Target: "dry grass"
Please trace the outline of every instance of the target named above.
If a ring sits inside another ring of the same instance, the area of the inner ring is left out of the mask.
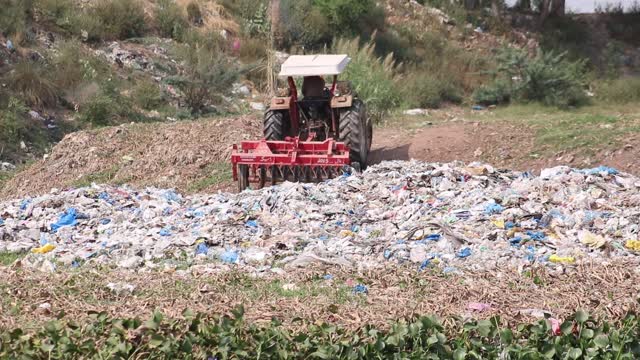
[[[257,278],[237,271],[183,276],[166,272],[138,273],[91,269],[44,274],[17,267],[0,267],[3,282],[0,286],[0,328],[36,327],[63,311],[68,319],[81,320],[87,318],[90,311],[105,311],[113,316],[133,316],[146,317],[156,308],[170,317],[179,317],[182,310],[186,308],[210,314],[226,313],[239,304],[245,304],[247,321],[266,322],[276,317],[290,327],[301,326],[295,318],[333,323],[352,328],[368,323],[385,328],[391,321],[419,314],[433,314],[452,322],[454,317],[486,318],[499,314],[506,325],[534,320],[522,310],[538,309],[547,311],[557,318],[568,316],[578,309],[585,309],[595,316],[615,321],[621,319],[628,311],[638,311],[637,297],[640,289],[633,266],[622,261],[610,265],[595,264],[584,266],[567,275],[555,277],[541,269],[535,272],[535,279],[513,272],[458,275],[445,275],[439,272],[417,272],[413,269],[390,267],[384,270],[355,274],[336,269],[314,269],[283,275],[273,275]],[[122,282],[137,286],[133,295],[116,295],[105,287],[110,282]],[[467,308],[470,302],[490,303],[493,309],[474,314]],[[351,294],[351,287],[357,283],[365,283],[370,291],[367,296]],[[36,310],[43,303],[51,303],[51,313]],[[323,276],[329,272],[334,276],[333,280],[324,280]],[[283,284],[295,284],[295,289],[283,288]]]

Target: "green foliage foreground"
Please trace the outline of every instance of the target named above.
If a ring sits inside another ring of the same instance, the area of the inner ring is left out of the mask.
[[[276,321],[263,328],[243,322],[243,308],[238,308],[229,316],[210,318],[185,311],[182,319],[166,320],[156,311],[150,320],[109,318],[105,313],[92,314],[92,321],[82,326],[69,321],[55,320],[33,333],[26,333],[20,329],[6,331],[0,335],[0,358],[22,359],[31,358],[66,359],[84,358],[117,359],[139,358],[190,359],[401,359],[637,359],[640,354],[640,324],[635,315],[630,315],[616,326],[592,320],[587,313],[580,311],[560,325],[555,334],[549,320],[541,320],[535,323],[519,325],[514,330],[499,327],[500,319],[495,317],[488,320],[468,321],[453,328],[445,328],[434,317],[421,317],[409,322],[399,321],[383,332],[367,325],[353,332],[330,325],[311,325],[303,332],[287,331]]]

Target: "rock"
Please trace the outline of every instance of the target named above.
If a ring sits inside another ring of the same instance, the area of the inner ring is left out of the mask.
[[[16,169],[16,166],[10,163],[6,162],[1,162],[0,165],[0,171],[12,171]]]
[[[413,116],[428,115],[428,110],[424,109],[417,108],[415,109],[411,109],[403,111],[403,114],[406,115]]]
[[[266,110],[266,106],[263,103],[251,102],[249,104],[252,109],[256,111],[262,111]]]
[[[134,269],[140,267],[144,261],[140,256],[133,256],[121,261],[118,265],[118,266],[126,269]]]

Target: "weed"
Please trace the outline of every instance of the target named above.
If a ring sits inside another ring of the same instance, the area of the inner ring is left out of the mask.
[[[24,35],[27,31],[28,26],[32,19],[33,11],[32,0],[0,0],[0,7],[3,11],[0,11],[0,33],[6,36],[12,36],[16,44],[22,42],[17,40],[23,40]]]
[[[73,9],[73,4],[71,0],[36,0],[36,6],[40,12],[43,22],[63,28],[67,28],[70,26]]]
[[[217,185],[223,183],[230,182],[232,179],[232,175],[229,168],[228,164],[224,162],[218,162],[206,166],[202,172],[203,178],[195,182],[188,187],[188,190],[192,192],[197,192],[205,189],[211,186]]]
[[[79,188],[89,186],[93,184],[103,184],[112,183],[117,174],[119,170],[119,166],[114,166],[109,169],[103,171],[85,175],[72,183],[72,186]]]
[[[149,80],[139,80],[136,84],[132,92],[132,96],[135,104],[139,106],[145,110],[151,110],[155,109],[161,105],[164,101],[162,92],[158,85],[153,82]]]
[[[181,39],[184,33],[189,26],[187,20],[184,16],[182,9],[178,6],[174,0],[160,0],[157,4],[155,11],[155,17],[161,36],[170,37],[176,39]]]
[[[190,22],[195,25],[202,25],[203,21],[202,13],[200,7],[197,2],[193,1],[191,1],[187,6],[186,11],[187,9],[187,15],[189,22]]]
[[[13,68],[4,79],[13,93],[20,97],[27,105],[38,107],[52,106],[56,104],[58,96],[58,89],[54,83],[49,77],[49,73],[45,67],[39,63],[28,61],[22,61]]]
[[[623,103],[640,103],[640,77],[624,77],[626,78],[614,79],[616,80],[603,81],[594,85],[597,98],[605,102],[622,104]]]
[[[359,39],[348,40],[344,39],[339,39],[334,46],[334,53],[349,54],[352,60],[343,77],[350,80],[356,93],[367,105],[369,113],[375,121],[379,121],[392,109],[400,104],[400,95],[396,90],[396,84],[399,79],[397,66],[392,53],[384,58],[378,58],[375,54],[375,45],[373,41],[360,47],[359,43]]]
[[[17,260],[23,257],[25,253],[0,251],[0,265],[4,266],[8,266],[12,264]]]
[[[99,20],[103,30],[104,37],[107,39],[124,39],[142,36],[146,30],[146,20],[144,10],[139,0],[100,0],[92,10],[91,14],[95,16]]]

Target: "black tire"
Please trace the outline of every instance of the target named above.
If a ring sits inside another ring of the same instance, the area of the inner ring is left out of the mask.
[[[280,141],[285,139],[287,133],[288,121],[288,117],[286,111],[280,110],[267,110],[264,115],[263,129],[264,135],[266,140],[273,140]]]
[[[367,128],[367,119],[365,106],[362,101],[358,99],[354,99],[351,107],[342,109],[340,113],[339,132],[340,140],[348,145],[350,149],[350,159],[352,163],[355,162],[359,163],[361,169],[365,169],[367,164],[368,150],[369,150]]]
[[[247,188],[249,187],[249,170],[248,165],[238,165],[238,179],[237,183],[238,187],[238,191],[241,192]]]

